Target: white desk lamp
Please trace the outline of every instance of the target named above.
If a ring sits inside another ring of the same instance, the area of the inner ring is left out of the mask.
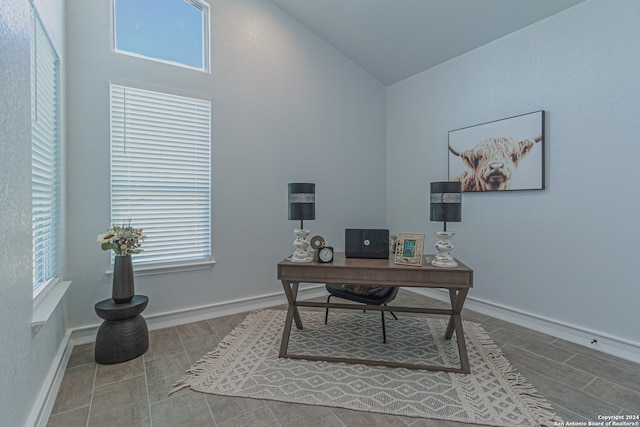
[[[434,182],[430,184],[430,220],[444,222],[444,231],[437,232],[438,240],[435,246],[438,252],[431,264],[438,267],[456,267],[458,264],[452,256],[451,252],[455,246],[449,240],[456,234],[446,229],[446,222],[461,222],[461,182]]]

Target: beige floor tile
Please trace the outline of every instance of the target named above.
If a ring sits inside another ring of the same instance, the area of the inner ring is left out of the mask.
[[[331,408],[331,410],[344,425],[351,427],[406,427],[407,425],[401,418],[392,415],[358,411],[339,408]]]
[[[151,404],[151,413],[154,427],[215,427],[215,423],[212,416],[203,394],[194,392],[182,395]]]
[[[572,354],[550,345],[554,338],[544,334],[514,325],[513,327],[507,328],[500,328],[491,332],[490,336],[498,346],[502,346],[508,344],[525,349],[538,354],[543,354],[548,358],[558,362],[562,362],[573,355]]]
[[[207,353],[216,349],[218,345],[221,341],[221,339],[217,334],[213,334],[205,337],[195,338],[182,342],[185,348],[190,360],[192,364],[196,362],[202,358]]]
[[[614,383],[616,383],[640,393],[640,369],[627,369],[628,364],[623,364],[614,358],[608,361],[598,352],[594,352],[593,356],[580,353],[569,359],[565,363],[570,366],[578,368]]]
[[[620,405],[603,400],[549,378],[519,365],[518,369],[521,374],[536,388],[540,395],[544,396],[548,401],[574,413],[591,421],[597,421],[597,416],[604,414],[617,414],[620,409]]]
[[[236,417],[217,424],[218,427],[284,427],[274,417],[271,411],[267,407],[263,407],[256,410],[240,415]],[[321,424],[316,424],[317,427],[321,426]]]
[[[168,394],[172,391],[174,385],[179,377],[173,376],[169,376],[148,382],[148,392],[149,400],[151,404],[187,393],[193,393],[188,389],[183,389],[172,394]]]
[[[211,410],[216,423],[219,424],[234,418],[240,417],[244,414],[255,411],[259,409],[266,409],[265,401],[256,399],[215,395],[210,394],[205,396]]]
[[[274,415],[282,427],[342,427],[343,423],[338,418],[328,407],[307,405],[289,403],[272,401],[267,401],[267,405]]]
[[[96,381],[95,385],[96,387],[125,379],[144,375],[144,368],[143,357],[141,356],[134,359],[122,363],[105,365],[101,364],[97,364]]]
[[[91,401],[92,392],[95,376],[96,366],[95,362],[90,364],[85,364],[69,368],[65,372],[52,413],[54,414],[72,409],[88,406]]]
[[[145,361],[163,357],[184,351],[181,339],[175,327],[171,327],[152,331],[149,332],[149,348],[144,355]]]
[[[235,315],[228,315],[230,316],[225,316],[208,320],[209,325],[211,326],[218,336],[222,338],[229,334],[233,329],[241,323],[245,316]]]
[[[92,409],[89,419],[88,427],[112,427],[116,426],[137,427],[152,427],[148,401],[145,399],[139,399],[122,406],[115,406],[104,410],[100,412],[94,412]]]
[[[175,378],[176,380],[186,373],[186,371],[192,364],[187,354],[183,351],[182,353],[177,353],[167,356],[161,358],[153,359],[149,361],[145,361],[145,369],[148,383],[156,383],[160,380],[167,377]]]
[[[147,387],[144,374],[136,377],[126,379],[101,386],[95,387],[91,407],[91,415],[110,411],[115,408],[127,406],[136,401],[142,399],[147,402]]]
[[[590,418],[588,419],[584,416],[571,411],[566,409],[559,405],[560,404],[554,403],[554,413],[563,421],[572,421],[576,423],[580,422],[584,423],[588,423],[590,421],[594,421]]]
[[[628,411],[634,414],[640,415],[640,392],[636,391],[612,382],[597,377],[594,381],[584,388],[584,391],[592,395],[601,397],[608,401],[615,402]]]
[[[484,427],[482,426],[475,426],[472,424],[463,423],[451,421],[442,420],[426,419],[414,419],[414,421],[408,425],[411,427],[467,427],[471,426],[478,427]]]
[[[177,326],[176,329],[182,341],[209,336],[215,334],[214,330],[213,330],[208,321],[201,321],[193,323]]]
[[[555,339],[550,345],[561,348],[570,353],[575,354],[582,353],[589,354],[593,355],[596,350],[594,348],[590,348],[574,343],[570,342],[560,339]],[[605,356],[611,358],[614,356],[605,355]]]
[[[88,344],[79,345],[74,347],[67,366],[68,368],[78,366],[84,364],[91,363],[95,363],[95,343],[90,343]]]
[[[89,406],[83,406],[85,407],[78,408],[52,415],[48,420],[47,427],[86,427],[88,419],[89,411]]]
[[[502,347],[503,353],[512,364],[517,367],[522,366],[574,388],[580,390],[593,381],[595,377],[581,370],[575,369],[541,355],[528,351],[525,349],[510,344]]]

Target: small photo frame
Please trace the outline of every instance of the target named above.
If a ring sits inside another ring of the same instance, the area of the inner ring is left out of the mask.
[[[424,234],[418,233],[398,233],[395,254],[394,263],[398,264],[416,266],[422,266],[423,264]]]

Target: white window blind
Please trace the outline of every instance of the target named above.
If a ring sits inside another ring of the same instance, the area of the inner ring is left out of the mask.
[[[59,272],[59,207],[60,203],[59,182],[59,114],[58,110],[59,62],[57,55],[34,8],[31,11],[32,34],[30,43],[31,57],[31,115],[32,137],[32,221],[33,243],[33,294],[34,298]]]
[[[172,263],[176,262],[211,259],[211,103],[207,101],[111,84],[110,88],[111,104],[111,217],[114,225],[131,222],[132,227],[141,228],[147,237],[142,246],[143,252],[133,256],[134,264]]]

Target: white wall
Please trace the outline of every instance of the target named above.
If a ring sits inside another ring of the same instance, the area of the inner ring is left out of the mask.
[[[427,197],[429,182],[447,179],[447,137],[450,130],[538,110],[546,110],[547,190],[539,191],[463,194],[463,223],[448,225],[455,232],[455,255],[475,269],[475,286],[469,297],[629,344],[640,346],[640,254],[637,221],[640,203],[637,186],[637,163],[640,156],[640,102],[640,2],[634,0],[608,1],[591,0],[392,86],[388,87],[388,158],[388,219],[390,228],[399,231],[425,231],[429,248],[435,243],[435,232],[443,225],[429,222]]]
[[[32,289],[31,165],[30,82],[30,10],[28,0],[0,0],[0,132],[0,233],[2,240],[0,247],[0,338],[3,344],[0,348],[0,426],[21,426],[26,424],[33,409],[37,415],[42,403],[43,394],[48,390],[49,371],[60,361],[55,358],[64,340],[65,330],[64,317],[61,306],[56,309],[48,323],[35,333],[30,330],[33,306]],[[48,10],[40,12],[45,25],[51,32],[58,52],[63,52],[62,40],[55,24],[63,15],[62,1],[50,1]]]
[[[280,292],[274,264],[292,251],[294,223],[286,219],[286,183],[296,181],[317,182],[317,220],[305,223],[341,250],[344,228],[388,226],[393,231],[425,231],[429,247],[440,224],[428,222],[428,182],[447,178],[447,131],[544,108],[547,112],[547,189],[543,191],[493,194],[465,194],[462,223],[451,226],[457,231],[455,253],[476,270],[476,285],[470,297],[634,344],[640,343],[638,300],[640,296],[636,218],[640,205],[632,173],[638,154],[640,82],[635,71],[640,67],[640,3],[633,0],[606,1],[592,0],[395,85],[386,88],[266,0],[212,0],[212,75],[208,75],[112,53],[110,39],[110,2],[67,1],[67,34],[60,34],[62,1],[36,1],[46,12],[55,43],[66,43],[68,71],[66,170],[68,185],[65,279],[73,280],[65,306],[70,328],[99,324],[92,305],[110,294],[109,255],[99,249],[94,237],[109,225],[109,160],[108,81],[209,96],[213,103],[213,220],[215,265],[213,269],[136,278],[137,292],[151,296],[147,316]],[[0,0],[0,87],[4,102],[0,104],[0,231],[6,244],[0,245],[3,279],[0,284],[0,338],[11,346],[0,346],[0,425],[24,425],[65,333],[62,309],[37,334],[31,334],[29,54],[28,1]]]
[[[304,223],[315,234],[321,234],[339,249],[343,244],[345,227],[386,225],[385,174],[385,87],[267,0],[211,1],[212,73],[207,74],[114,53],[111,48],[109,1],[70,0],[67,4],[68,98],[68,203],[69,279],[74,280],[67,297],[68,322],[73,329],[100,323],[93,309],[95,303],[110,296],[109,254],[100,250],[95,237],[109,226],[109,81],[206,97],[212,100],[213,210],[213,252],[216,263],[214,269],[136,277],[136,292],[149,295],[148,316],[282,292],[276,277],[276,263],[293,252],[293,229],[300,224],[287,220],[287,183],[303,181],[316,182],[316,220]]]

